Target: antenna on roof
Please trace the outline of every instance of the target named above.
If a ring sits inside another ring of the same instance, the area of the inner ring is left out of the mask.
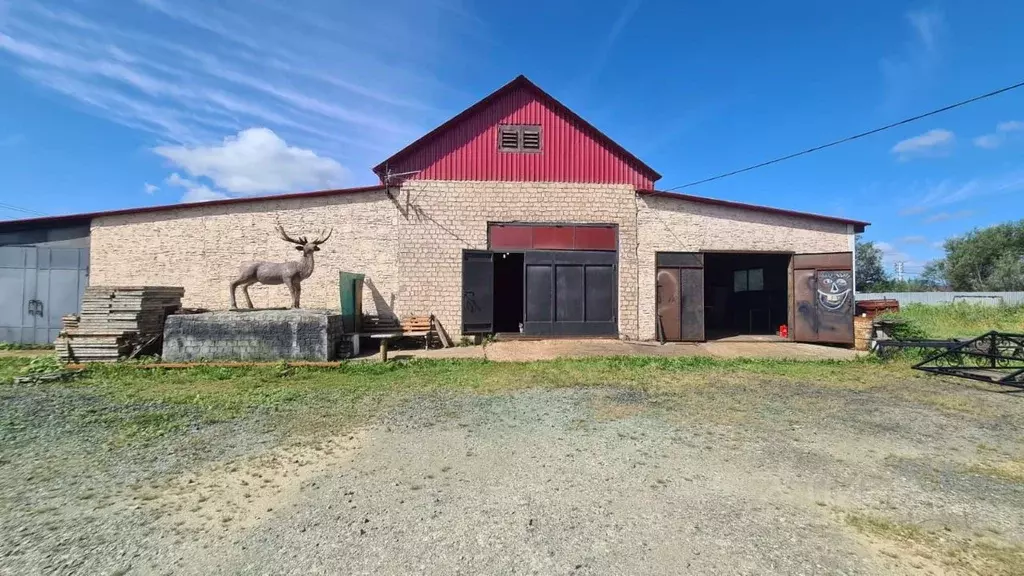
[[[418,173],[420,170],[409,171],[405,172],[398,173],[392,172],[390,166],[385,165],[383,173],[381,176],[385,186],[389,186],[393,183],[393,179],[411,175]]]

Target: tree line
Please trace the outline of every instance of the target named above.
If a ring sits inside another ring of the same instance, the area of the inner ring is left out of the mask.
[[[1024,219],[971,231],[961,236],[951,237],[944,242],[944,257],[928,263],[921,274],[915,278],[899,281],[890,276],[883,264],[883,253],[872,241],[864,241],[858,236],[856,244],[856,289],[860,292],[949,291],[1024,291]]]

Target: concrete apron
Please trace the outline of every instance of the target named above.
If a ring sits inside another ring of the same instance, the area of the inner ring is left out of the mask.
[[[547,360],[562,358],[602,357],[611,356],[645,356],[662,357],[703,356],[727,359],[734,358],[803,360],[855,360],[861,353],[851,349],[811,344],[782,341],[757,342],[745,341],[715,341],[700,343],[669,343],[665,344],[630,342],[612,339],[554,339],[546,340],[493,342],[482,346],[459,347],[429,350],[393,350],[388,357],[393,359],[414,358],[471,358],[515,362]]]

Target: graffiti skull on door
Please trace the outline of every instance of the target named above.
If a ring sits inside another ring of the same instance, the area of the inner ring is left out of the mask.
[[[848,271],[818,271],[817,276],[817,295],[820,311],[827,314],[848,314],[848,308],[851,303],[852,285],[852,273]]]

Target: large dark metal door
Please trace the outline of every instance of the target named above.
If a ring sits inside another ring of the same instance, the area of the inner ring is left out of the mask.
[[[705,337],[704,310],[704,268],[681,268],[680,272],[681,306],[682,321],[681,326],[681,341],[703,341]]]
[[[525,310],[524,333],[538,335],[612,336],[617,334],[617,280],[615,252],[587,251],[527,251],[524,256],[525,270]]]
[[[61,320],[64,315],[77,313],[87,283],[88,249],[68,248],[3,247],[0,250],[0,340],[25,344],[44,344],[54,342],[61,328]]]
[[[485,251],[468,251],[463,251],[463,274],[462,333],[469,334],[489,333],[493,332],[493,253]]]
[[[681,326],[682,318],[680,298],[681,291],[679,283],[679,268],[662,268],[657,271],[657,325],[659,341],[678,341],[682,339],[682,331]]]
[[[854,297],[851,253],[794,255],[794,339],[798,341],[852,344],[854,340],[853,329]]]

